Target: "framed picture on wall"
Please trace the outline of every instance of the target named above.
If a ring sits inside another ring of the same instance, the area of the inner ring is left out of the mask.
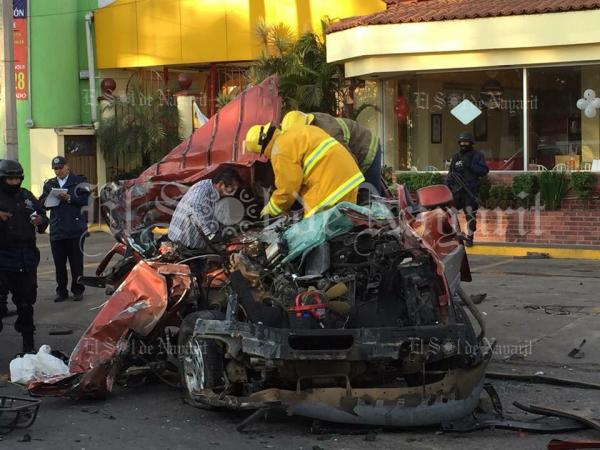
[[[431,144],[442,144],[442,114],[431,114]]]
[[[484,110],[473,122],[474,126],[474,130],[473,134],[474,134],[475,141],[484,142],[488,140],[487,133],[487,110]]]

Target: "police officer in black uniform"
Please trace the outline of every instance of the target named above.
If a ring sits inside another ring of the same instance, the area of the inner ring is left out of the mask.
[[[7,288],[2,284],[1,279],[0,280],[0,320],[1,322],[1,318],[7,316],[8,314],[8,295],[9,293]],[[0,159],[0,164],[3,160],[4,159]],[[0,331],[2,326],[0,322]]]
[[[6,316],[8,312],[8,290],[2,283],[0,278],[0,318]],[[0,164],[3,160],[4,159],[0,159]]]
[[[56,156],[51,163],[56,176],[45,181],[40,202],[45,203],[46,199],[51,193],[52,189],[63,189],[67,191],[59,194],[60,203],[50,208],[50,241],[55,267],[57,285],[55,302],[61,302],[68,299],[68,277],[66,265],[68,260],[71,270],[71,289],[74,301],[81,301],[85,287],[77,281],[83,273],[83,250],[84,240],[87,233],[87,223],[85,215],[81,209],[88,204],[90,189],[84,177],[71,172],[66,159],[62,156]]]
[[[473,239],[476,229],[476,214],[479,206],[477,197],[478,197],[481,182],[481,178],[489,172],[484,155],[473,147],[474,141],[473,134],[466,132],[462,132],[458,138],[458,143],[461,150],[452,157],[446,183],[453,192],[455,207],[458,210],[463,210],[466,216],[467,222],[468,233],[464,244],[469,247],[473,245]]]
[[[16,331],[22,334],[23,342],[23,353],[34,351],[34,335],[33,306],[36,300],[37,280],[37,268],[40,258],[39,251],[36,246],[36,232],[43,233],[47,226],[48,222],[44,209],[41,204],[31,192],[20,187],[24,177],[22,166],[16,161],[3,159],[0,163],[0,281],[3,287],[12,294],[12,300],[17,309],[17,318],[14,326]],[[0,330],[2,329],[0,316]]]

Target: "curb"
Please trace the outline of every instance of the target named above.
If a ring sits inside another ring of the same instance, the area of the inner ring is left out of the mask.
[[[565,259],[600,260],[600,249],[564,248],[548,247],[526,246],[496,245],[476,244],[474,246],[466,249],[468,255],[502,256],[511,257],[526,257],[530,253],[544,253],[548,254],[550,258]]]
[[[88,224],[88,232],[91,233],[101,232],[110,233],[110,230],[107,224]]]

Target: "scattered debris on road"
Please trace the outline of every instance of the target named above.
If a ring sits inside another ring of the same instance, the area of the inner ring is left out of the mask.
[[[540,375],[536,374],[523,374],[488,371],[485,376],[490,379],[506,380],[523,381],[523,382],[536,383],[579,388],[585,389],[600,390],[600,384],[580,381],[563,378],[552,377],[543,375],[542,371]]]
[[[73,330],[67,329],[63,330],[57,330],[49,331],[48,335],[49,334],[51,336],[60,336],[69,335],[73,334]]]
[[[487,297],[487,293],[480,293],[482,294],[477,294],[471,295],[471,301],[475,304],[481,304]]]
[[[524,411],[535,414],[547,416],[550,416],[575,420],[588,427],[595,430],[600,431],[600,420],[590,417],[580,413],[553,408],[530,405],[524,405],[518,402],[513,402],[514,406]]]
[[[547,450],[564,450],[587,449],[600,449],[600,441],[569,441],[559,440],[553,439],[548,443]]]
[[[575,359],[583,359],[585,355],[585,354],[582,350],[582,349],[586,342],[586,339],[583,339],[581,343],[576,347],[571,350],[568,354],[568,357]]]
[[[551,258],[549,253],[541,252],[527,252],[525,256],[516,256],[513,258],[518,259],[547,259]]]

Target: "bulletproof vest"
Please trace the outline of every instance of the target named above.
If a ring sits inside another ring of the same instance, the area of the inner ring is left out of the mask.
[[[6,221],[0,221],[0,246],[6,248],[35,247],[36,233],[35,228],[31,223],[31,214],[35,212],[35,206],[27,190],[21,189],[13,196],[9,195],[0,189],[0,211],[12,213],[12,217]]]
[[[475,149],[464,152],[458,152],[456,161],[461,160],[463,163],[463,167],[464,169],[461,174],[465,183],[469,188],[473,189],[477,189],[480,183],[479,181],[479,177],[470,170],[466,169],[471,167],[473,159],[476,153]]]

